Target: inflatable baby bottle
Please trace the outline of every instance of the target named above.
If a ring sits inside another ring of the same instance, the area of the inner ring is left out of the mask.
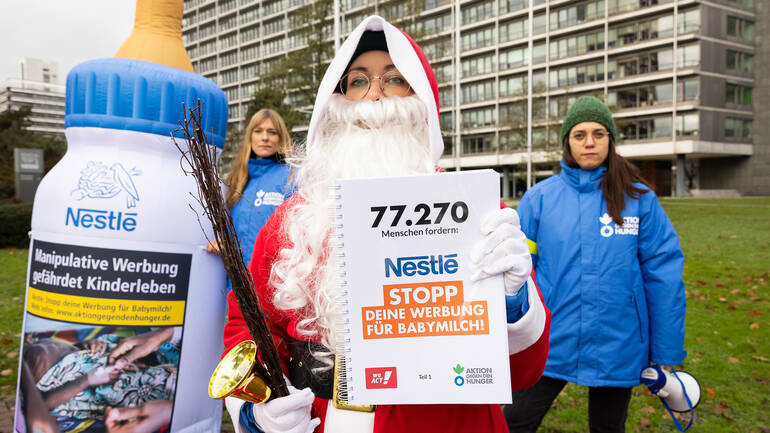
[[[227,128],[227,101],[224,92],[212,81],[194,73],[181,41],[182,1],[138,0],[134,31],[113,58],[88,61],[73,68],[67,77],[65,126],[68,149],[63,159],[42,179],[34,201],[15,428],[17,432],[118,431],[219,432],[222,412],[221,402],[207,398],[207,384],[222,348],[222,330],[225,318],[225,273],[218,257],[206,253],[204,246],[213,233],[191,192],[198,192],[193,178],[184,174],[179,151],[170,137],[184,115],[183,107],[201,100],[203,128],[210,143],[222,148]]]

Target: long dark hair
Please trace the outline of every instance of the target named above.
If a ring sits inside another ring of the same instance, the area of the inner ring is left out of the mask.
[[[641,175],[638,168],[620,155],[616,153],[614,139],[610,134],[609,141],[608,154],[602,164],[607,169],[601,181],[602,194],[607,204],[608,213],[617,225],[622,226],[623,220],[621,213],[625,206],[625,196],[636,199],[652,189],[648,183]],[[572,168],[580,168],[570,151],[569,136],[564,138],[563,157],[566,164]],[[643,183],[648,189],[641,188],[634,185],[634,182]]]

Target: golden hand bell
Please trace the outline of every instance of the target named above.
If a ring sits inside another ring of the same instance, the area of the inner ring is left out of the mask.
[[[256,362],[256,351],[257,347],[254,341],[246,340],[233,347],[218,364],[210,380],[208,390],[210,396],[215,399],[219,399],[231,396],[258,404],[265,402],[271,397],[271,390],[260,377],[254,373],[254,366]]]

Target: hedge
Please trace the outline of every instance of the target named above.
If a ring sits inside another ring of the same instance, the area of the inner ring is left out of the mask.
[[[29,244],[29,239],[28,234],[31,229],[32,203],[16,203],[0,202],[0,248],[16,247],[17,248],[28,248]]]

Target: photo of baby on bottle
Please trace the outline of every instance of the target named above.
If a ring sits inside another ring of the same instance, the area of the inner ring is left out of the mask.
[[[20,433],[61,433],[72,432],[147,433],[168,431],[171,418],[176,387],[182,327],[131,327],[64,324],[33,317],[35,331],[24,334],[20,383],[20,395],[17,401],[16,430]],[[45,322],[49,322],[52,326],[44,331]]]

